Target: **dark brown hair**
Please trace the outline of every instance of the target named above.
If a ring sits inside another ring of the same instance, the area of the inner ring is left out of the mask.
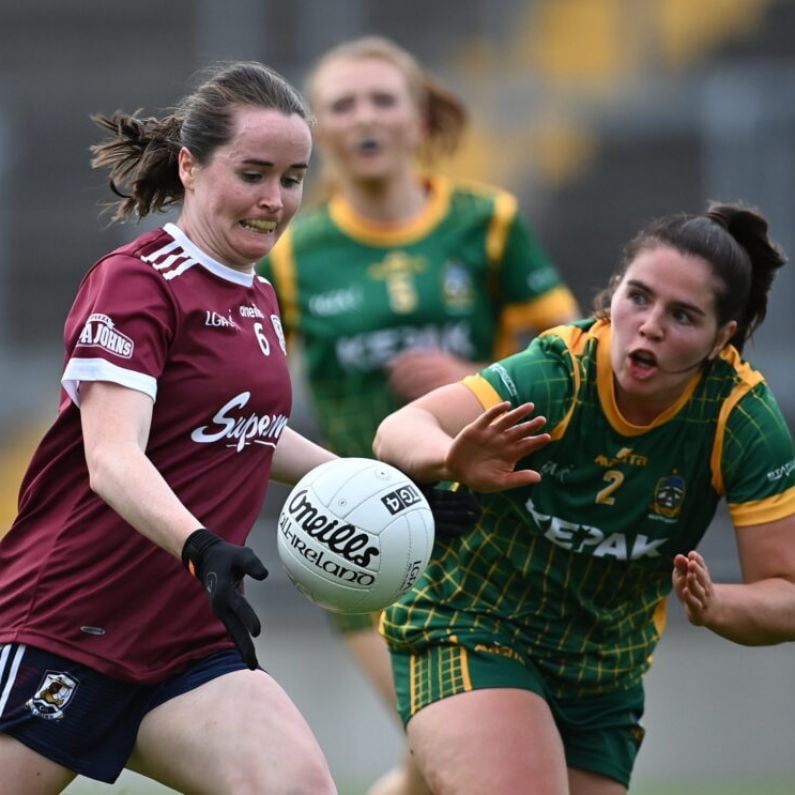
[[[109,117],[98,113],[91,117],[96,124],[111,134],[109,139],[91,147],[93,167],[110,169],[110,187],[120,200],[110,205],[113,220],[123,220],[132,215],[142,218],[153,211],[161,211],[182,201],[185,192],[178,173],[178,152],[185,146],[200,164],[206,164],[217,148],[227,143],[232,136],[234,110],[243,106],[278,110],[286,115],[296,114],[311,123],[309,110],[302,96],[277,72],[259,62],[234,62],[229,64],[218,64],[202,72],[203,82],[167,116],[140,118],[137,113],[129,114],[118,111]]]
[[[787,260],[782,250],[768,238],[768,222],[758,210],[739,204],[711,203],[704,214],[674,214],[655,220],[643,229],[625,246],[620,270],[611,279],[609,287],[597,295],[594,306],[596,317],[608,317],[613,292],[631,263],[642,251],[661,246],[670,246],[683,254],[698,257],[709,263],[718,285],[715,296],[718,326],[735,319],[738,323],[737,330],[729,342],[741,352],[745,343],[764,320],[767,309],[768,294],[776,272]]]

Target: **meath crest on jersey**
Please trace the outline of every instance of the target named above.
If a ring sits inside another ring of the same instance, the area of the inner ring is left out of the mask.
[[[471,274],[468,268],[460,262],[450,261],[445,263],[442,278],[443,295],[445,304],[450,311],[469,311],[474,302],[474,288]]]
[[[657,482],[651,508],[654,513],[670,518],[675,518],[681,511],[686,491],[686,485],[684,479],[677,474],[673,473],[660,479]]]
[[[388,254],[383,261],[370,267],[369,272],[372,278],[385,280],[391,310],[399,314],[406,314],[412,312],[416,309],[419,299],[413,277],[425,270],[427,266],[423,258],[409,255],[403,252],[395,251]]]
[[[93,313],[88,318],[81,332],[76,347],[98,347],[114,355],[127,359],[132,357],[134,346],[132,339],[116,329],[113,320],[107,315],[100,313]]]
[[[75,694],[78,685],[78,681],[67,673],[47,671],[43,680],[33,697],[26,702],[26,706],[37,716],[49,720],[61,720],[64,716],[64,709]]]

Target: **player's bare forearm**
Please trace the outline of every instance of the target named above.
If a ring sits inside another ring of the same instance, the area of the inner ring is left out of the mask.
[[[91,489],[128,523],[151,541],[178,557],[188,536],[202,524],[181,502],[151,462],[140,450],[133,446],[126,449],[122,446],[109,445],[104,452],[95,448],[90,467]]]
[[[272,476],[274,480],[289,485],[293,485],[310,470],[323,463],[338,457],[333,453],[286,426],[275,450],[272,465]]]
[[[675,592],[692,624],[706,627],[722,637],[737,643],[750,646],[769,645],[795,640],[795,584],[786,577],[769,577],[752,582],[737,584],[717,584],[712,582],[706,562],[698,552],[691,552],[687,555],[677,555],[674,562],[673,584]]]
[[[399,468],[420,482],[434,482],[451,478],[445,464],[453,439],[440,425],[435,416],[427,410],[414,403],[406,406],[386,418],[380,425],[373,443],[373,449],[376,457]]]
[[[717,602],[720,607],[706,625],[714,632],[729,640],[743,645],[754,646],[771,645],[795,640],[795,584],[785,579],[776,578],[748,584],[721,584],[715,586]]]

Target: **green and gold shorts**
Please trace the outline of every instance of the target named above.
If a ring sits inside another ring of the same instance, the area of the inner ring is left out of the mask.
[[[618,781],[628,787],[633,766],[644,735],[640,721],[643,713],[644,695],[642,684],[596,696],[565,698],[552,695],[542,673],[530,659],[504,645],[473,642],[470,648],[451,639],[450,644],[430,646],[417,655],[391,650],[398,710],[404,724],[422,708],[447,697],[477,689],[498,688],[516,688],[530,691],[544,698],[550,707],[563,741],[568,766],[596,773]]]

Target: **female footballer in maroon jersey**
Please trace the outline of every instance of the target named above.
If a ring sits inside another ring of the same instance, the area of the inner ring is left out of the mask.
[[[65,363],[59,414],[34,455],[21,487],[18,517],[0,546],[0,793],[59,793],[78,773],[111,783],[125,766],[181,791],[200,793],[334,793],[327,764],[310,729],[279,685],[258,666],[251,636],[259,634],[259,622],[239,587],[245,574],[262,580],[268,572],[244,542],[262,506],[269,478],[290,483],[333,455],[288,429],[291,393],[277,303],[270,283],[254,274],[254,263],[267,254],[301,204],[303,179],[311,153],[311,133],[304,101],[280,76],[258,63],[238,63],[217,69],[166,118],[94,117],[111,137],[94,148],[93,166],[110,168],[111,184],[119,196],[115,220],[181,205],[180,218],[100,258],[83,279],[65,325]]]

